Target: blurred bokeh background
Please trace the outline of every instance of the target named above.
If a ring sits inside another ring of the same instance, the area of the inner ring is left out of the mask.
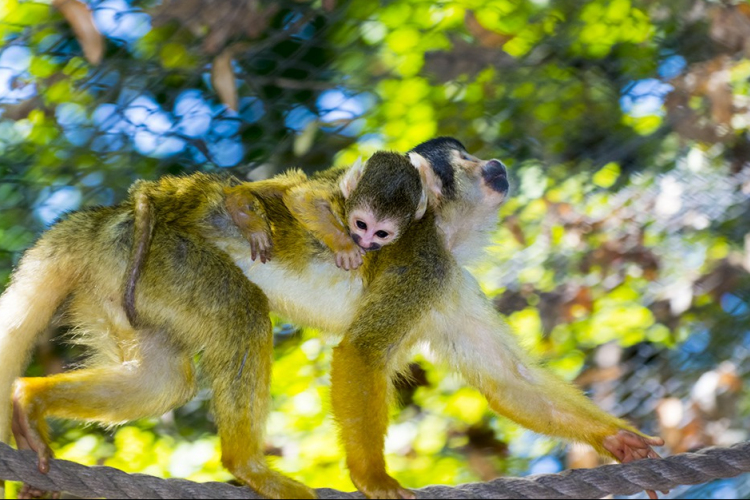
[[[450,1],[79,0],[31,1],[1,0],[0,5],[0,286],[6,286],[13,265],[44,229],[65,211],[121,201],[133,180],[190,171],[227,171],[246,179],[262,179],[295,165],[310,172],[386,149],[404,151],[436,135],[455,135],[478,157],[503,159],[512,173],[512,197],[501,210],[502,221],[487,255],[472,270],[526,345],[560,376],[576,381],[602,407],[667,440],[664,455],[746,440],[750,426],[750,363],[750,3],[744,0],[472,0]],[[390,470],[406,485],[452,484],[598,464],[594,452],[534,434],[490,413],[482,397],[423,353],[414,358],[412,382],[401,384],[387,443]],[[267,450],[277,467],[312,486],[352,490],[330,416],[329,367],[331,348],[315,333],[276,319],[276,360]],[[108,430],[57,422],[54,447],[61,458],[169,477],[225,481],[206,390],[190,404],[162,417]],[[84,354],[64,344],[64,330],[51,329],[29,372],[37,376],[71,367]],[[693,498],[750,498],[748,476],[670,493]]]

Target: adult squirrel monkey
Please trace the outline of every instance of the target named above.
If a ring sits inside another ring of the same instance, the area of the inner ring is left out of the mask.
[[[265,263],[254,260],[252,247],[226,210],[225,189],[233,185],[198,173],[175,196],[173,209],[179,211],[199,202],[211,207],[199,222],[191,222],[153,204],[153,217],[140,227],[152,236],[133,294],[139,328],[132,328],[122,305],[134,240],[134,200],[116,207],[79,212],[53,228],[24,256],[0,302],[0,397],[6,397],[36,338],[61,303],[70,296],[71,318],[95,353],[91,368],[40,379],[20,379],[14,393],[14,425],[19,445],[36,449],[43,470],[49,455],[43,417],[56,416],[116,423],[162,412],[188,400],[195,390],[191,353],[202,350],[204,370],[211,378],[224,465],[263,495],[278,497],[310,496],[313,492],[267,468],[261,450],[271,359],[271,330],[267,315],[269,308],[296,322],[333,333],[341,339],[333,355],[332,406],[340,426],[352,480],[370,498],[414,497],[386,472],[383,451],[389,389],[394,376],[406,365],[413,345],[428,342],[436,356],[457,369],[486,396],[492,408],[535,431],[592,444],[597,450],[623,461],[656,456],[650,446],[660,444],[599,409],[579,391],[536,365],[519,347],[508,327],[463,265],[475,245],[496,222],[497,208],[508,192],[505,168],[498,160],[483,161],[469,156],[457,140],[441,137],[415,148],[406,169],[422,161],[442,186],[439,204],[429,205],[422,218],[411,222],[397,241],[365,256],[361,268],[348,272],[337,269],[331,252],[298,221],[279,195],[269,195],[289,181],[283,176],[253,185],[272,228],[274,259]],[[8,434],[7,418],[0,420],[0,434]]]
[[[371,498],[410,498],[414,495],[386,473],[383,451],[387,422],[387,402],[392,380],[407,363],[413,346],[428,342],[436,356],[457,369],[486,396],[494,410],[538,432],[589,443],[599,451],[622,461],[657,456],[650,446],[663,444],[661,440],[644,436],[624,422],[600,410],[577,389],[552,375],[528,358],[477,283],[462,266],[473,254],[463,243],[481,241],[496,222],[497,209],[508,193],[506,168],[497,160],[482,161],[468,154],[458,141],[442,137],[419,146],[409,155],[412,164],[427,163],[439,181],[426,184],[441,186],[435,209],[428,208],[423,218],[412,222],[398,240],[376,252],[366,254],[361,269],[342,275],[336,272],[326,255],[318,256],[299,234],[284,230],[274,232],[275,261],[262,265],[251,263],[234,242],[217,234],[211,240],[228,252],[254,283],[266,292],[272,309],[299,323],[344,336],[334,350],[331,395],[334,414],[340,428],[352,479],[358,489]]]
[[[40,469],[46,472],[50,455],[46,417],[61,417],[115,424],[164,412],[189,400],[195,391],[192,357],[202,351],[202,364],[214,391],[214,411],[222,444],[222,461],[235,475],[261,493],[271,497],[312,497],[312,490],[269,469],[262,453],[264,424],[269,399],[272,340],[267,299],[204,234],[230,223],[233,237],[247,235],[227,211],[227,194],[240,187],[238,181],[197,174],[186,177],[166,177],[156,182],[139,182],[132,187],[130,199],[120,206],[78,212],[51,228],[23,258],[7,291],[0,297],[0,318],[4,321],[0,336],[2,367],[18,373],[35,332],[48,322],[53,311],[68,298],[67,315],[76,329],[76,340],[93,348],[87,368],[44,378],[19,378],[14,387],[12,429],[19,447],[36,450]],[[355,199],[352,210],[378,206],[398,230],[425,212],[426,198],[419,173],[402,154],[376,154],[363,166],[332,170],[331,200]],[[313,218],[318,213],[305,212],[306,197],[300,201],[297,193],[309,193],[311,184],[302,173],[293,172],[253,186],[253,195],[299,205],[300,214]],[[123,290],[126,299],[146,293],[151,306],[121,307]],[[383,198],[362,190],[381,184],[388,185]],[[251,215],[262,221],[268,220],[260,204]],[[37,303],[31,295],[44,288],[43,301]],[[313,178],[319,187],[330,181],[323,175]],[[13,375],[3,374],[6,395]],[[297,229],[301,232],[322,220],[313,220]],[[25,486],[21,496],[32,496],[37,492]],[[7,439],[7,416],[0,429]],[[251,259],[261,250],[250,245]],[[27,345],[16,345],[21,336]],[[284,226],[276,217],[277,230]]]

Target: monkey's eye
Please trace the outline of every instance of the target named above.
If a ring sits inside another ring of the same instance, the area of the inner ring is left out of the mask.
[[[462,160],[471,161],[476,161],[476,158],[469,154],[465,151],[461,151],[461,158]]]
[[[360,229],[365,230],[367,229],[367,225],[364,221],[360,220],[356,220],[356,226]]]
[[[389,235],[388,231],[380,230],[375,233],[375,235],[379,238],[384,239],[388,237]]]

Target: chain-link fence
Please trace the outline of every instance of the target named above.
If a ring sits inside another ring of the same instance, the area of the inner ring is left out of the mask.
[[[503,314],[553,370],[578,381],[604,407],[667,439],[669,453],[748,439],[750,407],[746,392],[750,343],[750,142],[746,136],[750,125],[750,8],[746,2],[697,0],[631,1],[527,0],[427,2],[204,0],[54,0],[50,2],[5,1],[0,7],[0,271],[4,284],[21,252],[64,211],[121,201],[133,180],[196,170],[225,170],[254,181],[293,166],[311,172],[385,148],[404,151],[438,134],[456,136],[477,156],[502,158],[512,170],[514,195],[502,210],[503,220],[486,259],[473,268]],[[582,449],[567,450],[536,440],[492,416],[457,381],[437,382],[427,356],[414,367],[414,380],[401,388],[404,407],[388,440],[394,467],[411,486],[422,477],[443,482],[490,478],[502,473],[539,472],[593,464],[596,458]],[[330,472],[341,467],[340,456],[306,449],[335,447],[330,420],[324,420],[326,355],[315,339],[286,326],[279,329],[279,365],[293,368],[304,389],[286,381],[276,390],[277,412],[272,415],[270,452],[280,455],[283,469]],[[689,490],[695,496],[750,497],[747,477]],[[44,348],[33,371],[55,371],[78,354]],[[323,424],[318,433],[290,421],[289,412]],[[301,360],[313,365],[306,373],[297,372]],[[195,401],[180,416],[193,416]]]

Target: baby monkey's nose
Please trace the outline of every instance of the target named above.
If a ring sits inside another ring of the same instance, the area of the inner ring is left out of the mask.
[[[351,236],[354,242],[361,248],[366,251],[372,251],[380,249],[381,245],[377,243],[372,242],[368,237],[364,238],[354,232]]]
[[[509,184],[507,178],[507,170],[505,165],[500,161],[496,159],[492,159],[485,164],[482,173],[485,183],[494,190],[498,192],[503,193],[507,191],[509,187]]]

